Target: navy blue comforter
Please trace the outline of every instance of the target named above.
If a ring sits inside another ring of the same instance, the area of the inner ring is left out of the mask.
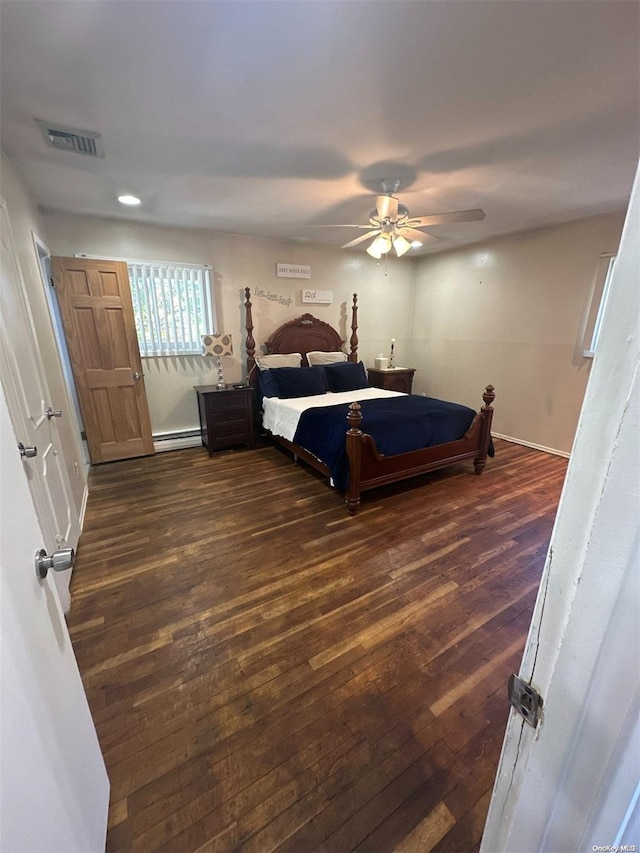
[[[416,395],[405,395],[399,397],[365,400],[360,403],[363,419],[361,426],[362,431],[372,436],[380,453],[387,455],[395,455],[461,439],[468,429],[475,415],[474,410],[462,405]],[[346,490],[348,482],[348,460],[346,454],[346,440],[348,404],[339,404],[325,407],[308,409],[302,413],[293,441],[309,451],[328,466],[337,489]]]

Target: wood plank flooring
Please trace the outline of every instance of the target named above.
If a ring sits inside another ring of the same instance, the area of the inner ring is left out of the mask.
[[[473,851],[479,847],[508,713],[505,684],[518,668],[566,468],[566,460],[497,440],[496,455],[479,478],[464,464],[364,495],[361,514],[350,520],[341,498],[320,477],[272,446],[208,457],[202,448],[94,467],[84,528],[72,583],[71,634],[112,785],[108,851],[290,851],[294,853]]]

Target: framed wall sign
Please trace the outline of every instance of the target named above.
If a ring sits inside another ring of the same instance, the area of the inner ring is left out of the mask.
[[[286,263],[276,263],[277,277],[290,278],[296,278],[311,279],[311,268],[309,265],[305,265]]]
[[[333,291],[322,291],[313,289],[302,289],[302,303],[311,303],[330,304],[333,300]]]

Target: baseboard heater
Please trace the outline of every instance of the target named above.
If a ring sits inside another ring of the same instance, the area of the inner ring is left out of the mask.
[[[199,428],[178,431],[153,435],[154,449],[157,452],[161,452],[201,446],[201,433]]]

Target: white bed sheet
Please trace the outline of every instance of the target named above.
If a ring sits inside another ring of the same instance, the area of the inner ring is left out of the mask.
[[[354,391],[342,392],[334,392],[321,395],[287,399],[283,400],[276,397],[264,397],[263,402],[263,425],[274,435],[293,441],[300,417],[303,411],[310,408],[335,405],[373,399],[404,396],[404,393],[375,388],[368,388]],[[345,416],[345,432],[349,428]]]

